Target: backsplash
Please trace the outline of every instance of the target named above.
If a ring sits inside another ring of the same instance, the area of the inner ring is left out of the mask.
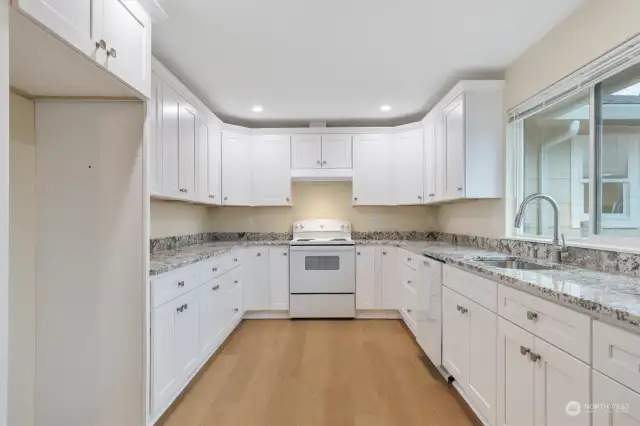
[[[438,241],[458,245],[474,247],[516,256],[527,257],[548,258],[552,244],[509,239],[502,239],[427,231],[372,231],[368,232],[354,231],[351,237],[355,240],[397,240],[420,241]],[[568,247],[568,252],[563,254],[562,263],[573,266],[591,270],[622,274],[630,276],[640,276],[640,255],[607,250],[602,250],[574,247]],[[188,235],[152,239],[150,244],[151,252],[216,241],[273,241],[290,240],[293,235],[289,232],[270,232],[266,233],[250,232],[211,232]]]

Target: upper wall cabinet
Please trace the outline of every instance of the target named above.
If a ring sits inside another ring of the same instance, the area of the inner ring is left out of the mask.
[[[251,204],[257,206],[286,206],[291,205],[291,168],[290,137],[285,135],[260,135],[251,137],[252,152],[251,157]]]
[[[148,97],[151,91],[150,81],[151,39],[151,22],[149,17],[138,3],[121,0],[12,0],[14,7],[37,22],[91,60],[95,61],[114,75],[141,94]]]
[[[377,135],[358,135],[354,137],[353,152],[353,205],[393,205],[392,163],[390,159],[392,154],[392,135],[379,134]]]
[[[221,132],[219,126],[209,123],[205,117],[199,115],[197,119],[196,176],[196,184],[198,196],[198,201],[208,204],[220,204],[221,200],[221,169],[220,165],[221,145]]]
[[[223,131],[222,134],[221,162],[222,166],[222,195],[223,199],[222,204],[227,205],[244,206],[251,205],[251,142],[246,134],[229,131]]]
[[[345,134],[305,135],[293,135],[291,141],[291,158],[292,178],[304,180],[304,179],[319,180],[325,179],[336,180],[350,179],[352,175],[352,136]]]
[[[403,205],[422,204],[424,199],[424,163],[423,152],[424,148],[423,143],[423,129],[420,128],[400,133],[395,135],[393,147],[393,164],[392,168],[393,186],[393,196],[395,204]]]
[[[445,164],[445,171],[437,170],[436,183],[439,177],[444,178],[443,195],[436,194],[436,200],[451,200],[465,198],[499,198],[503,196],[502,175],[502,144],[503,138],[502,81],[462,81],[438,104],[441,110],[436,121],[435,133],[436,141],[436,164]]]

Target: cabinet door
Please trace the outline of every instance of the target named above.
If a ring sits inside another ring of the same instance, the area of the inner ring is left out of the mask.
[[[291,204],[291,185],[290,136],[274,135],[275,136],[256,136],[252,138],[251,185],[252,200],[251,204],[257,206],[286,206]]]
[[[202,115],[198,114],[196,118],[196,165],[196,185],[197,201],[205,203],[214,202],[209,197],[209,190],[208,186],[209,182],[208,178],[209,144],[209,130],[207,121]]]
[[[574,400],[580,404],[591,403],[590,397],[591,381],[591,370],[590,366],[542,340],[536,337],[534,343],[534,351],[540,358],[534,363],[535,369],[535,376],[534,417],[536,426],[591,426],[591,414],[583,411],[574,415],[568,414],[567,405]]]
[[[182,192],[181,198],[197,200],[195,192],[196,169],[195,165],[196,161],[195,155],[196,151],[196,112],[189,106],[184,104],[180,106],[179,113],[179,184],[180,192]]]
[[[162,94],[161,109],[159,116],[161,120],[162,166],[162,195],[176,198],[180,198],[183,193],[180,191],[179,180],[179,127],[178,112],[181,107],[181,102],[178,94],[167,85],[163,83],[161,92]]]
[[[498,318],[498,325],[497,364],[498,368],[497,405],[498,418],[497,425],[502,426],[534,426],[534,364],[528,356],[534,345],[534,339],[533,335],[502,318]]]
[[[152,412],[156,413],[163,409],[176,391],[178,386],[178,379],[176,358],[176,328],[176,308],[181,304],[173,301],[151,310],[151,362]]]
[[[610,410],[602,409],[593,410],[593,426],[640,426],[640,394],[634,392],[628,388],[592,369],[593,403],[610,407]]]
[[[352,168],[352,139],[351,135],[323,135],[321,144],[322,150],[322,168],[334,169],[345,168],[349,169]]]
[[[464,307],[469,309],[466,315],[469,322],[469,364],[468,379],[465,390],[471,403],[482,416],[487,420],[490,425],[495,425],[497,413],[496,400],[497,372],[496,368],[497,356],[496,348],[497,338],[497,315],[485,308],[470,301]]]
[[[391,177],[391,163],[390,159],[392,153],[389,135],[359,135],[354,137],[353,154],[353,205],[393,205]]]
[[[244,253],[243,267],[245,278],[243,283],[244,291],[244,309],[251,310],[257,311],[262,310],[269,310],[271,305],[270,300],[270,289],[269,252],[268,248],[262,247],[246,249]]]
[[[239,133],[224,131],[222,135],[222,155],[221,159],[222,171],[222,194],[223,200],[222,204],[227,205],[250,205],[251,201],[251,172],[250,167],[251,163],[249,142],[247,136]]]
[[[379,309],[380,306],[376,305],[375,260],[375,248],[371,246],[356,246],[356,309]]]
[[[425,203],[436,201],[436,139],[435,135],[436,119],[436,111],[431,111],[425,119],[423,128],[424,148],[424,199]]]
[[[207,149],[208,156],[207,165],[208,169],[207,176],[207,188],[208,192],[207,197],[209,203],[214,204],[221,204],[221,166],[220,162],[221,152],[221,132],[218,126],[214,124],[208,124],[208,151]]]
[[[96,34],[92,20],[92,10],[99,6],[103,0],[13,0],[12,4],[21,11],[40,23],[56,35],[87,56],[92,56],[96,50],[95,42],[99,40]]]
[[[417,287],[418,292],[416,309],[417,313],[416,317],[418,324],[417,339],[418,343],[430,359],[434,365],[438,367],[442,365],[442,324],[441,320],[442,316],[442,267],[439,262],[428,259],[421,259],[418,270]]]
[[[381,288],[381,305],[382,309],[391,309],[396,310],[401,308],[401,279],[399,275],[400,267],[401,263],[398,256],[398,249],[391,247],[382,247],[381,266],[381,275],[382,279]]]
[[[270,309],[275,310],[289,310],[289,248],[287,247],[269,248],[270,278]]]
[[[198,345],[198,323],[199,319],[198,310],[198,292],[194,290],[184,295],[177,299],[174,307],[176,315],[175,320],[175,352],[176,370],[181,385],[191,374],[195,369],[198,363],[199,356]]]
[[[203,285],[196,290],[198,293],[198,301],[199,305],[198,310],[199,319],[198,324],[198,340],[199,360],[203,361],[215,350],[219,342],[216,340],[219,333],[219,329],[222,325],[220,321],[221,318],[220,313],[223,308],[222,302],[223,300],[222,293],[224,290],[222,283],[224,280],[222,276]]]
[[[149,94],[151,50],[150,40],[151,34],[151,21],[140,5],[134,2],[119,0],[101,0],[103,4],[102,25],[102,33],[101,38],[105,40],[107,44],[106,67],[118,77],[137,90],[145,95]]]
[[[434,129],[434,139],[435,145],[434,149],[435,161],[435,173],[434,180],[435,190],[433,198],[433,201],[437,201],[444,200],[448,198],[446,190],[447,170],[447,155],[446,143],[444,133],[444,119],[442,110],[437,108],[433,111],[435,124]]]
[[[392,172],[393,182],[393,195],[395,200],[395,204],[408,205],[422,204],[424,195],[423,152],[423,134],[422,129],[416,129],[396,135],[393,150],[393,168]]]
[[[469,353],[469,323],[467,314],[464,310],[469,308],[470,301],[445,287],[443,287],[443,365],[447,370],[463,387],[468,383]]]
[[[322,160],[321,135],[293,135],[291,145],[291,164],[293,169],[307,169],[322,168]]]
[[[230,306],[232,315],[231,318],[231,327],[235,327],[242,318],[244,314],[243,297],[243,285],[239,283],[233,287],[230,292],[229,295]],[[229,330],[232,331],[232,328]]]
[[[460,198],[464,197],[465,181],[465,139],[464,108],[463,95],[460,95],[444,108],[443,124],[444,138],[446,150],[446,193],[448,199]]]

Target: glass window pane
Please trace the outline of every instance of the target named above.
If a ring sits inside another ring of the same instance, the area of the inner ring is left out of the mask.
[[[587,89],[534,115],[525,119],[523,123],[523,133],[524,197],[533,193],[541,192],[554,198],[559,206],[559,227],[567,238],[580,236],[580,222],[588,219],[588,209],[583,209],[588,203],[588,182],[584,183],[589,177],[589,90]],[[538,235],[551,237],[553,233],[553,210],[547,201],[531,202],[526,209],[523,221],[523,235]]]
[[[339,270],[340,260],[339,256],[305,256],[305,270],[310,271],[318,271],[335,270]]]
[[[601,93],[599,106],[601,121],[597,123],[601,135],[599,139],[601,156],[600,160],[601,180],[602,184],[597,188],[600,194],[597,209],[599,217],[601,234],[627,236],[640,236],[640,149],[640,89],[640,64],[625,70],[601,83],[597,88]]]

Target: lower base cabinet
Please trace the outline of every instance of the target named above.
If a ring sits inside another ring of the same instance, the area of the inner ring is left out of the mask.
[[[583,407],[591,402],[590,392],[591,386],[591,370],[590,366],[504,319],[499,317],[498,324],[498,424],[505,426],[591,426],[591,414],[586,410],[573,407]]]
[[[593,392],[592,397],[593,405],[593,426],[640,426],[640,394],[639,394],[593,369],[592,376]]]
[[[490,425],[496,425],[496,357],[497,315],[492,312],[446,287],[443,290],[443,365],[459,384],[471,404],[478,414]]]

